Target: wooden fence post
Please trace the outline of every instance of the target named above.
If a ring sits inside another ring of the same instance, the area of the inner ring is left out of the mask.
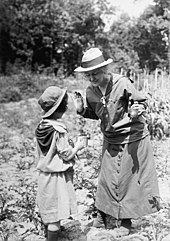
[[[156,67],[155,72],[155,85],[154,88],[156,92],[157,89],[157,85],[158,73],[158,69]]]
[[[164,87],[164,70],[161,70],[161,88],[163,91]]]
[[[141,74],[137,73],[137,88],[139,91],[140,83],[140,75]]]

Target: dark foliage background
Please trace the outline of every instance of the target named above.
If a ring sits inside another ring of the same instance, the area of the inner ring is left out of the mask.
[[[64,1],[48,0],[0,0],[0,51],[1,73],[6,74],[20,70],[24,68],[33,71],[42,72],[45,68],[47,72],[52,72],[56,75],[64,74],[64,76],[72,75],[74,69],[80,62],[83,51],[92,46],[97,46],[103,50],[105,57],[113,57],[116,70],[123,69],[128,70],[129,68],[136,70],[147,68],[149,71],[153,71],[156,67],[166,68],[168,70],[169,54],[169,34],[170,4],[168,0],[154,0],[155,5],[149,6],[143,14],[138,19],[131,19],[125,13],[111,23],[110,29],[106,31],[106,17],[112,16],[116,13],[116,9],[110,6],[107,1],[81,0],[68,0]]]

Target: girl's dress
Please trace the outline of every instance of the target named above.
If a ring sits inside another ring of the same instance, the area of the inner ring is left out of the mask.
[[[69,144],[66,126],[62,123],[57,121],[51,120],[42,120],[39,124],[36,130],[37,147],[38,161],[37,165],[38,175],[38,181],[37,202],[42,220],[46,224],[57,222],[63,219],[69,218],[71,215],[76,214],[77,210],[76,198],[75,191],[73,185],[73,173],[74,159],[68,161],[64,161],[62,157],[64,150],[70,146]]]

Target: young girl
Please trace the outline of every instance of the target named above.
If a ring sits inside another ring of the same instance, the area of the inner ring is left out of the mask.
[[[78,151],[84,147],[83,139],[80,137],[73,148],[69,143],[66,126],[61,122],[61,118],[67,109],[68,99],[68,95],[65,89],[61,89],[55,86],[49,86],[44,92],[39,99],[38,102],[43,111],[42,115],[42,119],[38,125],[35,132],[37,143],[38,161],[37,165],[38,175],[38,181],[37,202],[42,220],[47,227],[47,241],[58,241],[58,232],[60,229],[60,221],[69,217],[77,212],[76,199],[73,184],[73,175],[74,157]]]

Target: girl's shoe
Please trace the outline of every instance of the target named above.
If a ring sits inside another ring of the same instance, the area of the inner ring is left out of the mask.
[[[47,241],[59,241],[59,231],[52,231],[48,230]]]

